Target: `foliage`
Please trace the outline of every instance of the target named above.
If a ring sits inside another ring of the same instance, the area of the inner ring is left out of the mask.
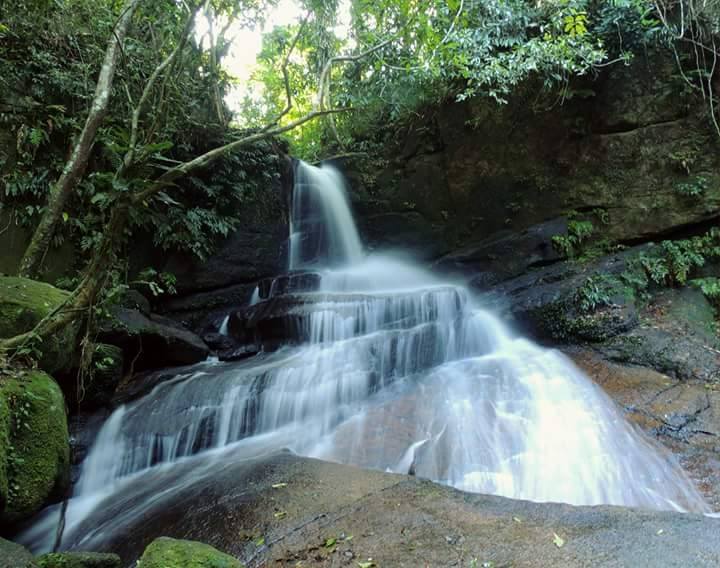
[[[603,274],[597,274],[587,278],[581,287],[579,287],[576,293],[576,302],[582,312],[589,313],[593,312],[599,307],[611,305],[613,297],[622,291],[622,283],[614,276]]]
[[[708,260],[720,258],[720,229],[714,228],[705,234],[687,239],[672,241],[663,241],[658,247],[654,247],[650,252],[643,252],[628,263],[628,268],[623,274],[623,279],[637,290],[644,291],[651,284],[674,287],[687,284],[693,273],[698,269],[704,266]]]
[[[337,3],[325,3],[322,12],[312,12],[313,2],[307,2],[312,14],[303,31],[288,68],[295,99],[294,114],[305,112],[313,103],[312,94],[325,62],[348,49],[354,53],[387,39],[390,43],[367,59],[332,71],[332,106],[361,110],[309,125],[292,133],[293,151],[300,156],[311,160],[328,152],[357,148],[358,141],[369,138],[378,128],[410,118],[432,103],[454,98],[461,100],[482,95],[504,104],[517,86],[528,78],[537,79],[543,91],[556,90],[560,100],[573,95],[570,79],[591,73],[610,63],[630,60],[633,50],[642,51],[657,36],[658,22],[646,16],[651,3],[640,0],[617,0],[609,3],[575,0],[529,3],[522,0],[455,0],[434,3],[430,10],[426,3],[413,0],[350,1],[350,21],[346,35],[338,32]],[[273,116],[285,106],[285,87],[279,65],[299,27],[295,25],[274,30],[265,36],[263,50],[253,81],[256,87],[243,106],[243,117]]]
[[[708,190],[708,181],[706,177],[702,176],[695,176],[691,181],[678,184],[676,187],[676,191],[680,194],[687,197],[699,197]]]
[[[720,278],[714,277],[709,277],[690,280],[690,284],[699,288],[705,296],[715,307],[720,308]]]
[[[569,258],[575,257],[580,251],[583,244],[593,235],[595,228],[592,222],[585,220],[571,219],[568,222],[567,234],[563,235],[556,235],[552,237],[553,246],[560,252]]]
[[[70,238],[83,253],[78,268],[97,246],[111,211],[130,191],[137,190],[172,165],[221,144],[238,134],[217,116],[214,94],[226,92],[230,78],[212,65],[210,51],[197,41],[190,41],[181,59],[151,94],[147,116],[140,124],[140,138],[131,172],[121,172],[131,137],[130,115],[145,86],[148,73],[178,45],[187,14],[180,3],[142,2],[125,45],[112,91],[110,108],[95,144],[87,174],[64,214],[53,244]],[[51,184],[59,177],[67,157],[67,142],[80,131],[93,94],[94,78],[103,60],[106,44],[118,16],[119,3],[113,1],[67,0],[63,2],[23,2],[24,10],[0,11],[5,36],[0,45],[0,83],[7,95],[0,97],[0,122],[17,142],[9,155],[0,156],[0,201],[22,225],[33,226],[44,211]],[[122,237],[129,244],[136,235],[149,232],[160,249],[187,250],[202,258],[211,251],[218,236],[224,236],[239,223],[238,211],[257,187],[271,179],[274,165],[266,144],[227,157],[214,169],[184,181],[171,199],[167,191],[131,213],[131,227]],[[247,0],[239,4],[216,1],[211,4],[214,16],[222,19],[234,9],[245,9],[245,20],[259,19],[263,2]]]

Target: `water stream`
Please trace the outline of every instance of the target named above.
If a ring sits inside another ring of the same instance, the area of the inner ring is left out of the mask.
[[[679,466],[642,433],[627,422],[612,401],[561,353],[543,348],[510,332],[497,318],[477,304],[466,289],[390,256],[364,255],[338,171],[301,164],[297,170],[290,237],[290,269],[319,275],[315,286],[279,295],[253,293],[252,305],[259,308],[272,301],[274,322],[279,322],[288,342],[250,359],[229,363],[211,361],[183,369],[140,399],[117,409],[106,421],[84,465],[67,511],[65,540],[80,543],[123,529],[118,519],[93,529],[93,535],[78,534],[86,517],[109,500],[126,499],[141,488],[144,472],[167,476],[167,496],[186,479],[171,472],[189,459],[196,460],[193,476],[206,475],[213,460],[236,459],[286,447],[299,454],[364,467],[417,475],[467,490],[537,501],[555,501],[581,505],[610,504],[707,513],[707,506]],[[51,545],[58,511],[51,509],[22,539],[38,550]],[[143,507],[129,504],[124,518],[142,515]],[[228,319],[220,332],[228,333]]]

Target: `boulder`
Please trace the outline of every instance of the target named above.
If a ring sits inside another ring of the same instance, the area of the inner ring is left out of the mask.
[[[0,338],[8,338],[29,331],[42,319],[68,298],[69,293],[45,283],[25,278],[0,276]],[[73,363],[77,326],[69,325],[54,336],[46,339],[38,348],[42,354],[39,362],[41,367],[49,373],[54,373],[69,370]]]
[[[63,495],[68,485],[70,477],[69,442],[68,430],[64,399],[60,388],[50,376],[40,371],[25,371],[0,377],[0,399],[4,410],[0,410],[0,444],[7,444],[0,448],[0,471],[4,468],[7,484],[5,504],[0,513],[0,524],[11,524],[27,518],[42,508],[49,500]]]
[[[138,563],[138,568],[240,568],[244,565],[234,558],[208,545],[199,542],[161,537],[154,540],[145,550]]]
[[[77,552],[64,552],[62,553],[50,553],[39,556],[36,560],[38,568],[121,568],[121,562],[120,557],[115,554],[109,553]]]
[[[32,554],[22,546],[13,542],[0,538],[0,568],[39,568]]]
[[[463,565],[477,558],[477,565],[545,567],[550,566],[717,566],[720,560],[719,520],[699,515],[604,506],[582,507],[551,503],[537,503],[463,492],[414,477],[367,470],[295,456],[287,452],[249,459],[247,454],[233,447],[214,460],[203,454],[174,466],[147,471],[122,494],[107,500],[65,538],[66,547],[91,534],[83,543],[97,549],[115,550],[129,566],[155,538],[162,536],[206,542],[248,565],[356,566],[365,562],[383,566],[443,566],[457,561]],[[142,514],[129,514],[134,506],[141,506]]]
[[[147,316],[138,310],[123,308],[116,308],[111,319],[101,323],[99,337],[100,341],[118,346],[123,350],[125,361],[133,363],[133,369],[138,370],[190,364],[204,360],[210,352],[202,339],[172,319],[154,314]]]

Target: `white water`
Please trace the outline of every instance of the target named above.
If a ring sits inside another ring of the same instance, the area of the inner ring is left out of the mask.
[[[557,501],[580,505],[610,504],[707,513],[707,506],[677,464],[627,421],[608,397],[563,355],[511,334],[495,316],[476,306],[465,288],[447,283],[417,267],[383,256],[364,257],[337,173],[299,165],[301,200],[313,179],[321,219],[328,229],[321,238],[331,253],[333,268],[322,269],[321,290],[292,297],[303,300],[289,309],[295,318],[294,346],[236,363],[205,363],[188,368],[141,399],[119,409],[107,420],[85,463],[75,497],[68,506],[66,535],[104,499],[132,491],[135,475],[148,469],[171,468],[185,456],[197,455],[221,461],[224,448],[247,448],[248,454],[288,447],[299,454],[345,463],[421,476],[467,490],[538,501]],[[54,516],[50,514],[25,536],[25,541],[39,549],[51,542]],[[316,262],[299,244],[291,257],[291,267]],[[311,238],[297,227],[308,227],[303,218],[293,217],[296,238]],[[294,207],[294,216],[319,213]],[[123,530],[120,525],[97,530]]]

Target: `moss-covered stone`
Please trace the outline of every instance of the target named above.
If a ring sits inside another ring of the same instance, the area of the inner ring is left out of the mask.
[[[54,495],[60,494],[67,486],[69,479],[69,440],[64,398],[58,385],[50,376],[40,371],[29,371],[16,374],[0,376],[0,399],[7,410],[7,419],[0,426],[7,445],[0,458],[4,462],[7,479],[7,498],[4,507],[0,512],[0,523],[5,524],[14,523],[35,513]]]
[[[0,395],[0,511],[3,511],[8,501],[8,472],[6,455],[7,456],[9,452],[10,417],[7,403],[4,398]]]
[[[51,553],[40,556],[35,560],[39,568],[121,568],[121,558],[115,554],[105,553],[79,552],[65,552],[61,553]]]
[[[45,283],[18,277],[0,277],[0,338],[8,338],[29,331],[45,316],[67,299],[68,293]],[[75,326],[67,326],[63,331],[48,339],[36,347],[41,351],[40,366],[49,373],[54,373],[71,367],[76,331]]]
[[[162,537],[156,539],[148,546],[137,564],[138,568],[239,568],[245,566],[236,559],[206,544],[193,541],[171,539],[171,538]]]
[[[22,546],[13,542],[0,538],[0,568],[38,568],[31,553]]]

